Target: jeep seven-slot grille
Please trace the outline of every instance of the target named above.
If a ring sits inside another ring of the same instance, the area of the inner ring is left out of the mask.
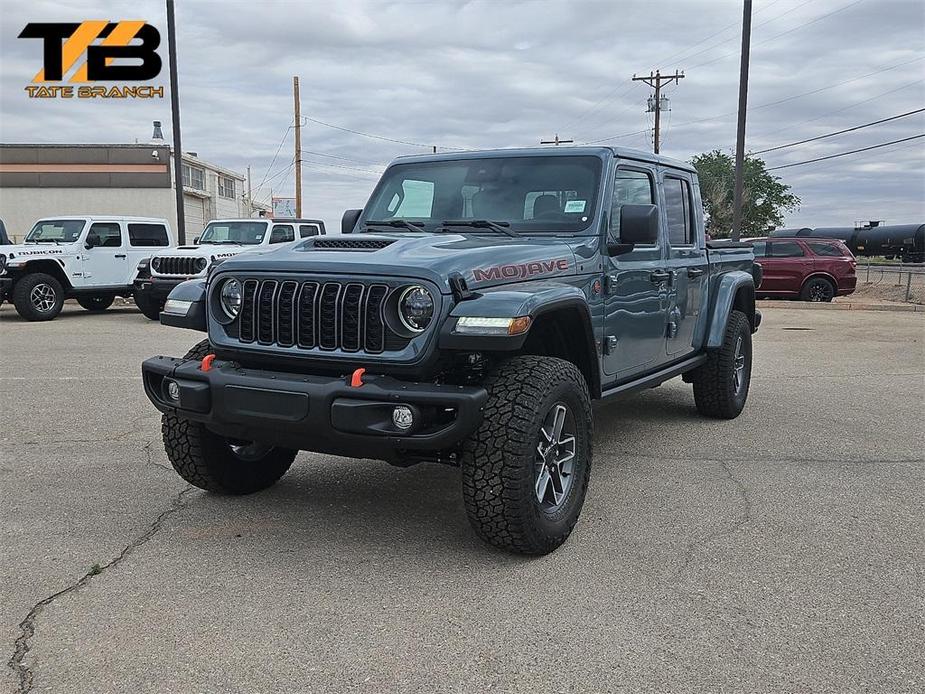
[[[276,344],[286,347],[296,346],[304,349],[341,350],[348,352],[380,353],[386,349],[386,330],[382,317],[382,306],[389,292],[388,286],[377,284],[367,285],[355,282],[306,282],[249,279],[243,282],[239,339],[243,342],[256,342],[262,345]]]
[[[153,259],[153,268],[155,272],[164,275],[181,275],[186,276],[198,274],[197,261],[200,259],[193,257],[182,257],[160,256]]]

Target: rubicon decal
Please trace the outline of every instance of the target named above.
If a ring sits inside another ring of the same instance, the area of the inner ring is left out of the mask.
[[[164,98],[164,87],[159,85],[130,86],[126,85],[98,86],[60,86],[47,83],[64,81],[67,74],[69,83],[118,82],[142,82],[151,80],[158,76],[162,67],[162,61],[156,50],[160,44],[160,34],[155,27],[142,20],[125,20],[114,22],[107,20],[89,20],[78,23],[28,23],[17,38],[42,40],[43,66],[34,76],[31,84],[24,88],[30,98]]]
[[[568,271],[570,264],[568,258],[559,258],[559,259],[493,266],[484,269],[478,268],[473,270],[475,282],[504,279],[523,279],[538,275]]]

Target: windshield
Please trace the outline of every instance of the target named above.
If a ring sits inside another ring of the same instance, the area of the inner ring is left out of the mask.
[[[72,243],[77,241],[85,224],[85,220],[39,220],[25,238],[26,243],[50,242],[67,243]]]
[[[501,157],[400,164],[391,167],[385,172],[360,220],[361,226],[368,221],[413,220],[425,231],[435,231],[444,221],[481,220],[510,224],[510,229],[520,233],[545,232],[575,233],[587,229],[594,217],[601,174],[601,160],[592,156],[532,156],[528,157]],[[365,231],[412,232],[409,227],[373,225]],[[451,231],[491,233],[489,229],[478,227],[451,226]]]
[[[236,221],[234,222],[212,222],[207,225],[200,237],[199,244],[236,244],[255,245],[261,243],[267,228],[267,221]]]

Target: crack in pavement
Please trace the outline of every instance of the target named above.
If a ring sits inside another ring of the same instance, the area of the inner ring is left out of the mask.
[[[18,694],[25,694],[31,691],[33,686],[33,671],[23,662],[32,647],[31,641],[35,634],[35,621],[45,607],[62,597],[78,590],[88,584],[95,577],[118,565],[136,549],[151,540],[161,528],[165,519],[170,515],[184,508],[183,497],[196,488],[189,485],[174,496],[169,507],[158,515],[145,532],[136,538],[123,548],[118,555],[102,566],[95,566],[77,581],[36,603],[19,625],[20,635],[14,642],[14,651],[7,665],[14,671],[18,680]]]
[[[151,447],[154,442],[154,439],[147,441],[142,447],[142,449],[146,455],[147,463],[154,466],[162,469],[168,472],[174,472],[165,465],[153,461],[151,453]]]

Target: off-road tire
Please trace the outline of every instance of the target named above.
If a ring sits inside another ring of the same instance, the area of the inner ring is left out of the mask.
[[[173,467],[182,478],[196,487],[219,494],[240,495],[253,493],[270,487],[282,477],[294,461],[297,451],[283,448],[270,448],[260,459],[244,460],[235,455],[226,439],[210,431],[202,424],[165,413],[162,417],[162,435],[166,453]],[[211,351],[207,340],[199,343],[185,355],[185,359],[200,359]]]
[[[734,309],[728,319],[722,348],[708,352],[707,362],[691,373],[695,403],[699,413],[710,418],[732,419],[738,416],[744,407],[750,384],[752,357],[751,327],[745,313]],[[741,337],[744,360],[743,380],[740,388],[736,389],[736,344]]]
[[[153,302],[144,294],[134,290],[133,297],[136,306],[144,316],[151,320],[155,321],[159,320],[160,313],[163,309],[163,304],[157,302]]]
[[[836,293],[836,287],[831,281],[823,277],[814,277],[807,280],[803,286],[800,293],[800,300],[810,302],[831,302]],[[818,298],[817,290],[821,291],[823,298]]]
[[[15,283],[12,294],[12,301],[19,315],[29,321],[46,321],[54,319],[62,310],[64,299],[64,291],[60,282],[54,277],[45,273],[32,273],[19,278]],[[54,303],[48,310],[42,311],[34,306],[32,300],[32,291],[40,285],[46,285],[54,293]]]
[[[89,312],[101,312],[106,310],[113,304],[115,297],[112,295],[99,295],[97,296],[82,296],[77,298],[78,304]]]
[[[494,546],[517,553],[540,555],[553,551],[567,539],[578,519],[587,490],[592,462],[593,417],[587,385],[580,371],[570,362],[558,358],[534,356],[518,356],[503,362],[487,376],[483,384],[489,395],[481,425],[463,444],[461,459],[463,498],[469,522],[478,536]],[[540,432],[546,415],[555,403],[565,403],[573,413],[576,432],[575,461],[569,490],[557,511],[549,513],[537,503],[535,461]]]

